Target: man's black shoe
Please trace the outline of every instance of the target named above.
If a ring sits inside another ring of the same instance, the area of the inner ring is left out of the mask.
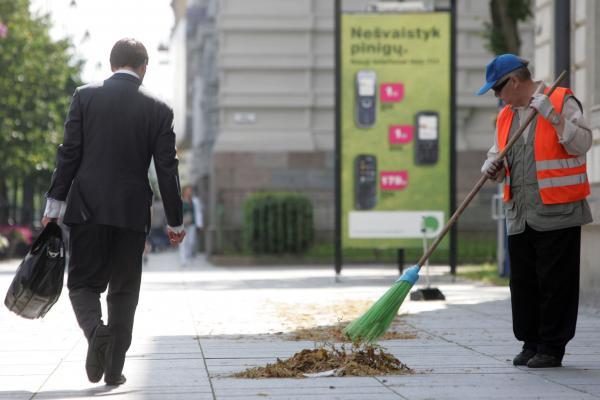
[[[105,376],[105,381],[106,385],[111,386],[118,386],[123,384],[127,381],[125,377],[122,373],[121,375],[117,377]]]
[[[96,328],[89,344],[87,354],[85,366],[87,375],[90,382],[95,383],[101,380],[104,373],[105,367],[105,355],[111,336],[110,332],[107,326],[100,324]]]
[[[536,354],[537,353],[533,350],[529,349],[523,349],[513,360],[513,365],[518,366],[523,366],[527,365],[528,361],[533,358]]]
[[[555,356],[546,354],[538,353],[526,363],[529,368],[547,368],[562,367],[561,359]]]

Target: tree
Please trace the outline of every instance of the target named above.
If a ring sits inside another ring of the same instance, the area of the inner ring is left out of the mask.
[[[8,221],[8,188],[12,188],[13,193],[23,193],[27,196],[21,202],[31,203],[35,191],[30,190],[42,179],[46,182],[54,165],[54,159],[57,146],[62,141],[62,128],[72,92],[80,81],[81,62],[71,62],[70,50],[71,44],[66,40],[53,41],[48,33],[51,25],[49,16],[33,16],[29,10],[29,0],[0,0],[0,219],[0,225]]]
[[[491,23],[485,23],[486,31],[486,36],[488,40],[487,48],[495,54],[502,54],[506,53],[519,54],[521,43],[518,27],[518,22],[526,20],[532,16],[531,7],[531,0],[490,0]]]

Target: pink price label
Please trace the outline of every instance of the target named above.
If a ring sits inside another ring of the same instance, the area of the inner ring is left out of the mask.
[[[393,145],[398,144],[403,144],[410,143],[413,139],[413,125],[390,125],[388,129],[388,134],[389,144]]]
[[[390,191],[394,191],[401,190],[405,189],[408,185],[408,171],[382,171],[380,174],[380,184],[381,190]]]
[[[381,83],[380,86],[380,96],[381,102],[400,102],[404,97],[404,87],[403,83]]]

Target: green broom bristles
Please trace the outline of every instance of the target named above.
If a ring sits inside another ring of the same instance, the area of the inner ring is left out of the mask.
[[[374,342],[384,334],[390,326],[405,298],[418,278],[419,267],[415,266],[408,269],[397,282],[360,317],[351,323],[344,329],[344,333],[355,343],[370,343]]]

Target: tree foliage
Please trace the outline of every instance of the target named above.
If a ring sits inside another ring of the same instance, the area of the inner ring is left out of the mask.
[[[525,21],[533,15],[531,11],[532,0],[490,0],[490,5],[491,23],[485,23],[486,33],[485,35],[488,40],[487,48],[495,54],[501,54],[508,53],[519,54],[521,43],[518,27],[519,22]]]
[[[62,138],[62,129],[71,96],[80,79],[81,64],[71,62],[70,44],[67,40],[53,41],[49,35],[50,21],[48,16],[33,16],[29,10],[29,0],[0,0],[0,24],[5,27],[0,38],[0,179],[11,177],[27,177],[53,168],[56,149]]]

